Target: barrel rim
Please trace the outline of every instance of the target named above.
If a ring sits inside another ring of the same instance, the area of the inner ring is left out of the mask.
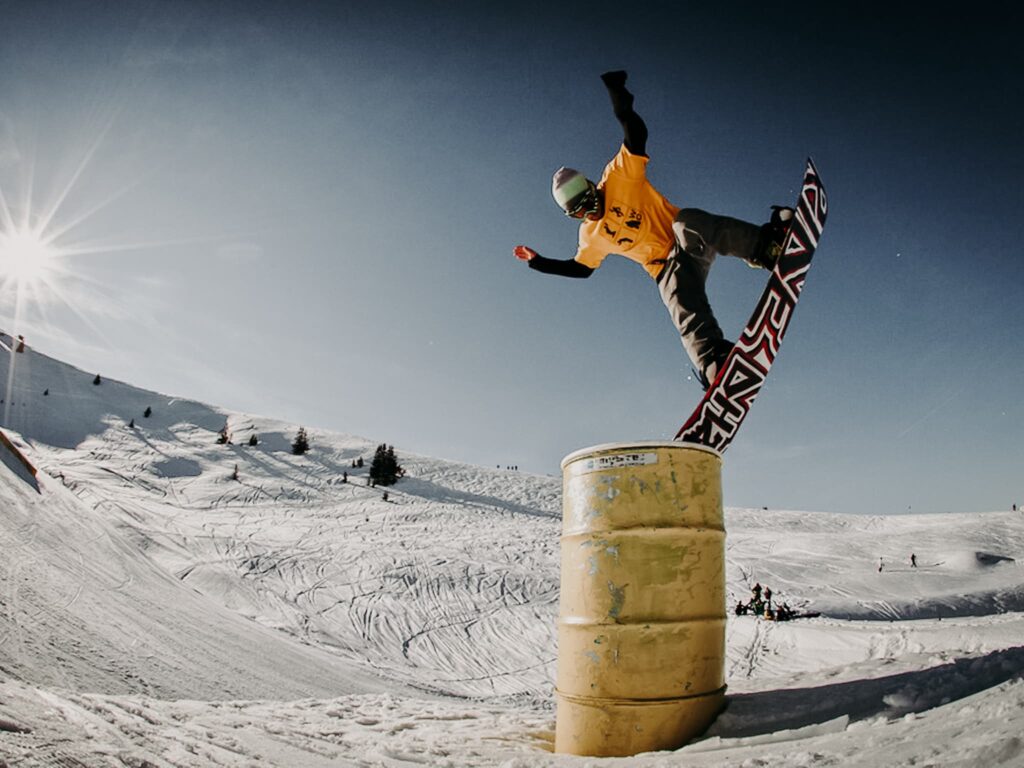
[[[723,453],[713,448],[700,444],[680,441],[648,440],[637,440],[639,441],[617,442],[600,444],[574,451],[565,456],[561,461],[560,468],[564,471],[567,465],[584,457],[591,454],[615,450],[622,450],[627,451],[632,449],[647,448],[667,448],[696,450],[709,453],[721,459]]]
[[[585,706],[608,707],[633,707],[642,708],[654,706],[672,706],[693,703],[697,700],[723,698],[727,697],[728,684],[723,684],[722,686],[710,691],[673,697],[665,697],[646,699],[601,697],[589,696],[568,693],[557,688],[554,692],[556,697],[571,703]]]

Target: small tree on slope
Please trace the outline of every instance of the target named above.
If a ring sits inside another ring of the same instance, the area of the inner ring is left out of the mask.
[[[292,444],[292,452],[296,455],[302,455],[309,450],[309,443],[307,434],[304,427],[300,427],[296,436]]]
[[[393,485],[399,477],[404,476],[404,471],[398,463],[393,447],[381,443],[377,448],[370,466],[369,475],[371,480],[378,485]]]

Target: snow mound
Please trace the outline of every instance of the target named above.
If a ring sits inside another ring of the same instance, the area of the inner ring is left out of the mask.
[[[975,551],[968,550],[948,552],[941,556],[942,561],[940,566],[951,570],[970,571],[975,571],[1007,564],[1015,564],[1015,559],[1009,556],[982,551]]]

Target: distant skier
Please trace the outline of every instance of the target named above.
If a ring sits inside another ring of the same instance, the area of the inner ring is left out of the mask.
[[[912,568],[917,568],[916,554],[912,553],[910,557],[910,561]]]
[[[733,345],[724,336],[707,299],[705,284],[711,265],[718,254],[740,257],[752,267],[772,269],[778,259],[794,209],[774,205],[770,220],[762,226],[692,208],[680,209],[665,198],[647,180],[646,124],[633,109],[634,96],[625,88],[627,73],[615,70],[601,76],[611,98],[614,114],[623,127],[624,142],[596,185],[580,172],[563,166],[553,175],[552,195],[568,217],[580,220],[578,249],[573,260],[547,259],[528,246],[516,245],[512,253],[539,272],[577,278],[588,278],[609,254],[619,254],[640,264],[656,282],[660,293],[704,388],[713,382]]]

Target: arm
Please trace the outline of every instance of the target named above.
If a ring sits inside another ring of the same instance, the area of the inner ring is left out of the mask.
[[[530,268],[546,274],[553,274],[567,277],[580,278],[588,278],[595,270],[572,259],[565,260],[551,259],[542,256],[532,249],[522,244],[514,248],[514,255],[519,259],[527,262]]]
[[[642,119],[633,109],[634,96],[625,87],[627,76],[626,71],[611,71],[600,76],[605,84],[612,102],[613,111],[623,128],[624,136],[624,145],[634,155],[646,156],[646,142],[648,135],[647,127]]]

